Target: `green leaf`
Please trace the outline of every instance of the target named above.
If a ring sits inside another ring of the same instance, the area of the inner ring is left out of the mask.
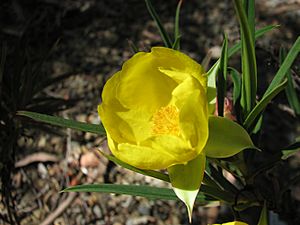
[[[207,73],[208,77],[208,87],[212,87],[215,88],[216,86],[216,74],[217,74],[220,62],[220,59],[215,62],[215,63],[209,70]],[[280,27],[277,25],[270,25],[256,31],[255,34],[255,39],[256,39],[262,36],[266,33],[274,29]],[[229,58],[239,51],[241,48],[241,43],[239,42],[235,44],[235,45],[228,49],[228,58]]]
[[[232,78],[233,84],[233,99],[234,105],[236,104],[240,96],[241,92],[241,77],[238,71],[235,69],[231,67],[229,67],[230,74]]]
[[[168,171],[172,186],[174,191],[178,197],[180,199],[184,202],[186,206],[188,211],[189,221],[191,224],[193,206],[198,193],[204,175],[205,165],[205,161],[206,159],[204,154],[200,154],[194,159],[190,161],[185,165],[175,165],[168,168]]]
[[[93,133],[101,135],[105,135],[106,134],[104,129],[102,125],[98,124],[90,124],[82,122],[66,119],[60,117],[47,115],[33,112],[25,111],[19,111],[18,110],[17,115],[24,116],[31,118],[37,121],[42,122],[49,124],[67,128],[69,128],[81,131]]]
[[[255,107],[248,115],[243,124],[246,129],[250,129],[255,121],[259,118],[259,116],[266,107],[271,100],[286,87],[287,81],[287,80],[285,81],[276,87],[270,92],[261,99]]]
[[[256,98],[257,84],[257,77],[256,58],[255,54],[254,41],[245,11],[242,4],[242,0],[234,0],[234,4],[236,13],[240,24],[241,33],[242,53],[242,82],[241,103],[241,107],[242,105],[244,115],[246,115],[252,110],[255,105]]]
[[[291,107],[294,111],[296,115],[300,115],[300,103],[294,83],[292,76],[290,72],[288,72],[287,77],[288,81],[287,86],[285,90],[286,95],[289,103]]]
[[[258,38],[262,37],[264,34],[276,28],[279,28],[279,25],[269,25],[267,26],[266,26],[256,31],[255,32],[255,41]],[[241,47],[241,42],[239,42],[237,43],[228,50],[228,56],[230,57],[239,51]]]
[[[153,6],[151,0],[145,0],[147,8],[152,18],[156,23],[158,29],[165,45],[166,47],[171,48],[172,48],[172,43],[170,38],[163,26],[158,15]]]
[[[143,170],[130,165],[116,158],[116,157],[112,155],[107,155],[101,151],[99,152],[109,160],[122,167],[138,173],[148,176],[158,179],[159,179],[166,182],[170,182],[169,176],[168,175],[161,172],[156,171],[152,170]]]
[[[226,84],[227,74],[228,54],[228,42],[226,34],[224,34],[224,40],[223,42],[221,55],[220,62],[219,74],[217,77],[218,82],[217,91],[218,112],[219,117],[220,116],[223,116],[224,112],[224,99],[226,95]]]
[[[264,96],[268,95],[271,92],[282,83],[282,82],[285,78],[288,71],[292,65],[294,61],[298,55],[300,51],[300,36],[299,36],[288,53],[285,59],[277,72],[268,88],[264,94]]]
[[[209,137],[206,145],[204,149],[205,153],[208,157],[215,158],[225,158],[230,157],[236,154],[245,149],[250,148],[256,149],[249,135],[244,128],[235,122],[223,117],[209,116]]]
[[[253,40],[255,39],[255,0],[244,0],[245,10],[247,13],[247,17],[250,30]]]
[[[169,177],[169,176],[163,173],[157,171],[147,170],[142,170],[125,163],[122,161],[118,159],[113,156],[104,154],[105,157],[108,157],[109,160],[125,168],[133,171],[139,173],[156,178],[166,182],[170,182]],[[208,186],[202,184],[200,190],[201,191],[206,195],[210,196],[221,201],[229,203],[234,201],[234,196],[231,196],[231,194],[216,187],[217,186],[212,187]],[[103,154],[101,151],[100,152]]]
[[[281,151],[282,154],[281,159],[285,160],[286,159],[298,152],[300,151],[300,141],[299,141],[297,142],[296,142],[293,144],[287,147],[282,150]]]
[[[177,196],[176,195],[172,189],[166,188],[162,188],[154,187],[143,185],[130,185],[110,184],[92,184],[88,185],[80,185],[66,188],[61,192],[91,192],[110,193],[137,196],[145,197],[150,199],[173,200],[178,200]],[[212,198],[206,197],[203,193],[198,193],[196,201],[201,204],[206,204],[210,202],[208,201],[213,199]]]
[[[286,74],[288,82],[285,91],[289,104],[292,108],[294,111],[296,115],[300,115],[300,103],[297,94],[296,88],[293,82],[292,74],[291,73],[290,69],[289,69]],[[281,48],[280,51],[280,63],[282,64],[286,56],[286,52],[285,49]]]
[[[181,36],[180,36],[176,37],[176,38],[172,46],[172,49],[179,50],[180,40],[181,40]]]
[[[268,225],[268,213],[267,209],[266,202],[264,202],[264,205],[261,212],[259,220],[257,225]]]
[[[182,0],[180,0],[178,3],[176,11],[175,20],[174,36],[174,40],[175,40],[173,44],[172,48],[178,50],[180,49],[180,35],[181,37],[179,27],[180,11],[182,4]]]

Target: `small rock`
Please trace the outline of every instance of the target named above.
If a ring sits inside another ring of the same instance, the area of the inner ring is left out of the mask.
[[[93,208],[93,212],[97,218],[101,218],[103,216],[101,208],[97,205],[96,204]]]
[[[96,167],[98,166],[100,162],[99,158],[97,158],[97,156],[92,152],[88,152],[84,154],[83,154],[80,159],[80,163],[81,167]]]

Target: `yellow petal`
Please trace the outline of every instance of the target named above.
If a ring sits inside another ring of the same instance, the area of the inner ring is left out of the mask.
[[[102,93],[102,97],[103,103],[98,106],[98,112],[101,120],[107,132],[111,134],[117,142],[128,142],[132,143],[134,140],[134,136],[132,130],[126,121],[122,120],[116,113],[122,111],[128,111],[120,103],[116,97],[116,89],[119,83],[121,73],[119,71],[107,81]]]
[[[237,221],[232,221],[234,222],[223,223],[223,225],[248,225],[248,224],[243,222]]]
[[[159,59],[160,63],[160,70],[180,71],[184,73],[188,76],[192,76],[196,78],[201,84],[204,88],[205,89],[206,89],[207,83],[207,79],[206,74],[202,66],[188,56],[183,53],[180,52],[172,49],[161,47],[154,47],[151,49],[153,54]],[[179,77],[174,76],[175,80]]]
[[[140,145],[135,145],[126,143],[122,143],[118,145],[118,149],[114,153],[115,156],[121,160],[129,164],[141,169],[163,169],[171,166],[175,164],[182,164],[196,157],[196,151],[189,146],[189,144],[185,142],[178,137],[170,135],[153,136],[147,140]]]
[[[243,222],[237,221],[232,221],[234,222],[230,222],[221,224],[212,224],[215,225],[248,225],[248,224]]]
[[[197,149],[198,154],[201,152],[205,145],[208,138],[208,112],[207,105],[205,101],[205,94],[196,89],[186,100],[180,112],[180,126],[183,133],[184,138],[191,141],[191,145]]]
[[[116,113],[122,120],[127,122],[128,125],[131,129],[135,139],[136,143],[139,143],[143,141],[151,136],[152,127],[151,120],[152,114],[142,109],[132,109],[125,112],[116,112]]]
[[[187,78],[173,90],[172,95],[173,96],[172,101],[177,107],[177,108],[181,110],[182,107],[186,100],[195,90],[199,90],[202,95],[205,96],[205,93],[203,88],[199,82],[198,80],[191,76]],[[205,99],[201,99],[201,101],[199,101],[200,107],[201,107],[207,103]]]
[[[161,107],[167,105],[171,98],[171,94],[176,85],[176,82],[170,78],[159,71],[158,68],[161,62],[154,56],[151,51],[151,53],[139,53],[134,56],[130,59],[123,65],[121,73],[122,75],[120,82],[117,88],[117,97],[121,103],[123,105],[127,108],[134,109],[139,109],[141,108],[152,113]]]

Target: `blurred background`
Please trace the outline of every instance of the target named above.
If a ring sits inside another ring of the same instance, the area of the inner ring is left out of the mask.
[[[0,5],[0,41],[1,45],[0,78],[0,171],[1,175],[0,212],[0,224],[60,224],[134,225],[151,224],[188,224],[186,209],[181,202],[152,200],[136,197],[93,193],[75,194],[62,194],[58,192],[67,186],[89,183],[147,184],[155,186],[166,186],[166,184],[121,168],[109,162],[97,153],[99,148],[108,153],[105,139],[92,134],[51,127],[15,115],[17,110],[27,110],[55,115],[96,124],[100,122],[97,113],[97,106],[100,102],[101,91],[105,81],[121,67],[122,63],[134,54],[130,46],[133,42],[141,51],[149,51],[151,47],[163,45],[158,32],[148,12],[144,1],[138,0],[1,0]],[[230,46],[239,39],[239,31],[231,0],[217,1],[185,0],[182,6],[180,21],[181,33],[181,50],[199,62],[210,52],[212,57],[211,64],[220,56],[223,34],[227,32]],[[300,2],[295,0],[258,0],[256,4],[257,29],[272,24],[280,24],[278,28],[258,40],[256,44],[259,80],[259,94],[261,94],[279,66],[279,48],[283,46],[289,49],[299,34],[300,20]],[[289,144],[300,135],[299,119],[290,108],[283,93],[268,107],[265,119],[265,125],[261,138],[264,140],[261,147],[271,154],[274,150]],[[280,218],[290,224],[300,224],[300,194],[299,175],[300,155],[291,158],[285,165],[279,165],[266,177],[262,177],[261,188],[271,195],[273,188],[289,179],[292,173],[297,176],[293,187],[285,198],[285,206],[273,206]],[[232,220],[230,210],[225,207],[204,208],[196,205],[194,209],[193,224],[204,224]],[[172,34],[174,27],[174,19],[177,1],[152,0],[153,4],[167,30]],[[300,83],[299,58],[293,71],[298,92]],[[231,58],[230,64],[239,65],[239,56]],[[278,184],[273,182],[279,177],[283,182]]]

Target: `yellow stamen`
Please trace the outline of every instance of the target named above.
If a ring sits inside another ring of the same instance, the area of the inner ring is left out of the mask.
[[[152,129],[152,133],[155,135],[161,135],[166,134],[177,135],[178,137],[180,131],[179,126],[179,112],[176,106],[170,105],[171,106],[162,107],[156,112],[154,114],[152,118],[152,122],[153,124]]]

